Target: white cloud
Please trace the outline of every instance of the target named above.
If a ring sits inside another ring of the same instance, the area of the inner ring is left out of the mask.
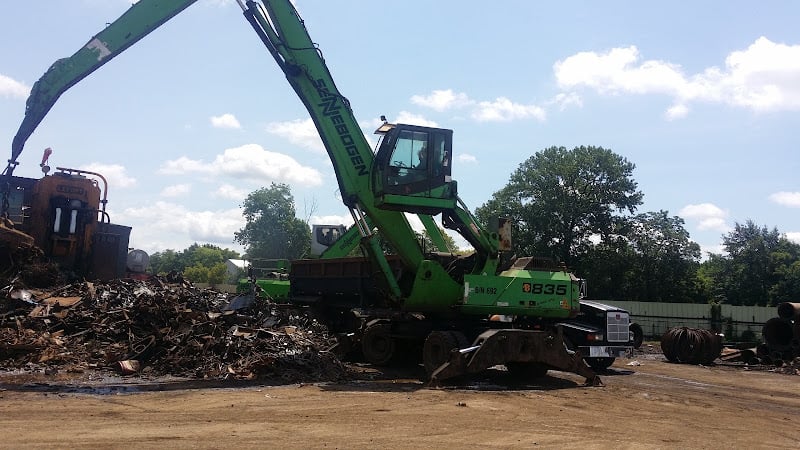
[[[181,205],[162,201],[158,201],[148,206],[128,208],[115,214],[115,222],[125,223],[133,227],[131,244],[148,252],[162,251],[168,248],[180,250],[195,242],[215,244],[232,249],[234,233],[244,227],[245,221],[240,208],[214,211],[191,211]]]
[[[223,154],[216,157],[212,166],[217,167],[226,175],[240,179],[249,179],[261,182],[265,178],[300,184],[306,186],[317,186],[322,184],[322,176],[316,169],[302,165],[293,158],[285,154],[267,151],[257,144],[248,144],[243,146],[226,150]]]
[[[668,120],[673,120],[682,118],[688,115],[689,110],[686,106],[681,104],[677,104],[672,106],[666,111],[665,116]]]
[[[326,152],[324,145],[312,120],[310,119],[301,119],[285,122],[275,122],[268,124],[266,128],[267,132],[283,137],[294,144],[321,154]]]
[[[418,105],[428,107],[437,111],[444,111],[448,109],[463,107],[474,103],[465,93],[455,93],[450,89],[444,90],[434,90],[428,96],[418,95],[414,95],[410,98],[412,103]]]
[[[180,175],[193,172],[211,172],[214,170],[201,161],[196,160],[192,160],[185,156],[182,156],[175,160],[171,160],[166,162],[159,168],[158,173],[168,175]]]
[[[459,154],[458,157],[459,162],[468,163],[477,163],[477,159],[474,155],[463,153],[465,154]]]
[[[212,194],[214,197],[235,200],[244,200],[250,192],[245,189],[241,189],[231,185],[227,184],[223,184]]]
[[[800,207],[800,192],[789,192],[783,191],[774,193],[769,196],[769,200],[780,205],[784,206],[797,208]]]
[[[178,197],[183,196],[187,194],[191,191],[191,184],[178,184],[165,187],[161,192],[159,196],[166,197]]]
[[[242,129],[241,125],[237,118],[232,114],[227,113],[220,116],[212,116],[210,119],[212,126],[216,128],[231,129]]]
[[[721,255],[727,254],[727,252],[724,245],[720,243],[716,244],[699,244],[701,249],[701,261],[704,261],[708,259],[707,257],[708,253]]]
[[[451,89],[445,90],[434,90],[430,95],[415,95],[411,97],[412,103],[439,111],[461,108],[471,108],[470,114],[473,119],[481,122],[498,121],[508,121],[521,119],[534,118],[538,120],[544,120],[546,116],[545,109],[537,105],[528,105],[516,103],[505,97],[500,97],[492,101],[477,101],[470,99],[465,93],[454,93]],[[580,105],[580,98],[575,94],[558,94],[546,104],[559,104],[562,109],[571,104]]]
[[[556,62],[553,67],[558,84],[565,89],[580,87],[590,88],[602,94],[660,94],[672,97],[675,103],[666,113],[666,118],[673,119],[686,116],[690,102],[697,101],[720,103],[747,108],[759,112],[787,110],[800,110],[800,85],[796,81],[800,76],[800,45],[788,45],[775,43],[764,37],[760,37],[745,50],[731,52],[726,59],[724,68],[712,66],[699,73],[691,75],[684,74],[680,65],[660,60],[649,60],[641,61],[638,49],[634,46],[615,48],[603,53],[593,52],[581,52]]]
[[[560,93],[553,97],[553,98],[546,102],[547,105],[557,105],[560,111],[564,111],[568,107],[573,105],[579,107],[579,108],[583,106],[582,100],[578,94],[573,92],[567,93]]]
[[[175,175],[181,175],[191,173],[200,173],[214,176],[218,174],[237,179],[249,180],[263,184],[267,180],[280,182],[295,183],[305,186],[318,186],[322,184],[322,174],[314,168],[304,166],[291,157],[284,154],[265,150],[258,144],[247,144],[239,147],[226,149],[223,154],[216,156],[214,162],[206,163],[201,160],[192,160],[184,156],[177,159],[165,162],[159,170],[160,174]]]
[[[798,244],[800,244],[800,232],[788,232],[786,233],[785,234],[787,239],[794,242]]]
[[[544,109],[535,105],[526,105],[514,103],[506,97],[501,97],[491,102],[484,101],[478,103],[478,107],[472,112],[472,118],[480,122],[501,121],[509,121],[519,119],[533,118],[542,121],[547,117]]]
[[[713,217],[701,219],[697,225],[698,230],[703,231],[715,231],[726,232],[731,231],[732,227],[728,226],[724,218]]]
[[[726,212],[712,203],[703,203],[701,204],[691,204],[686,206],[679,211],[679,215],[688,218],[724,217],[728,216]]]
[[[0,74],[0,96],[4,97],[24,99],[28,97],[31,88],[30,87],[7,76]]]
[[[136,186],[137,180],[126,173],[126,167],[116,164],[91,163],[83,167],[84,170],[98,173],[104,177],[108,182],[109,186],[113,186],[115,189],[120,188],[128,188]],[[101,190],[103,187],[101,181]]]
[[[395,123],[399,123],[422,126],[431,127],[439,127],[439,125],[434,121],[429,120],[424,117],[420,115],[411,113],[407,111],[401,111],[398,115]]]
[[[690,204],[681,209],[678,214],[682,217],[695,220],[697,229],[701,231],[714,231],[727,232],[731,230],[731,227],[727,225],[726,220],[729,214],[728,212],[711,203],[703,203],[701,204]]]
[[[634,45],[626,48],[615,48],[603,54],[592,52],[581,52],[555,63],[554,68],[557,81],[560,86],[568,88],[583,86],[591,87],[602,93],[613,93],[628,92],[633,93],[670,92],[683,81],[683,76],[678,72],[679,67],[660,61],[646,61],[637,67],[631,67],[639,58],[638,50]]]

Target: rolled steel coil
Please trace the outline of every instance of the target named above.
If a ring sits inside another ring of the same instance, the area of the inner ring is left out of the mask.
[[[722,336],[711,331],[702,329],[697,329],[685,327],[676,327],[665,332],[661,339],[661,347],[664,354],[667,359],[672,362],[691,364],[710,364],[721,355],[722,347]]]
[[[791,320],[776,317],[768,320],[763,327],[762,332],[764,341],[769,347],[770,351],[785,351],[790,349],[792,340],[794,337],[794,328]]]
[[[793,319],[800,316],[800,303],[784,302],[777,305],[778,317],[785,319]]]

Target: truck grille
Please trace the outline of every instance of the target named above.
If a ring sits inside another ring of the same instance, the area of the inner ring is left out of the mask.
[[[614,311],[610,312],[607,312],[607,329],[606,333],[608,342],[628,342],[630,338],[629,335],[629,314],[625,312]]]

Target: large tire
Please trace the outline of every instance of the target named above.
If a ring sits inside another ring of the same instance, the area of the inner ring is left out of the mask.
[[[597,370],[605,370],[609,368],[614,362],[616,358],[610,357],[588,357],[584,358],[586,362],[592,369]]]
[[[635,349],[639,349],[643,342],[643,330],[640,325],[636,323],[631,323],[629,329],[633,335],[633,340],[632,344]]]
[[[391,325],[387,323],[378,323],[370,326],[365,330],[361,338],[361,343],[362,353],[366,361],[372,364],[381,366],[389,364],[395,358],[396,342],[390,335],[391,329]]]
[[[443,364],[448,361],[451,350],[459,348],[467,340],[462,333],[445,331],[433,331],[428,335],[423,346],[423,364],[427,373],[430,375]]]

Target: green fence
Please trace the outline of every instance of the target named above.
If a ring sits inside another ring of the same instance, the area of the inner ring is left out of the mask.
[[[773,307],[743,306],[674,303],[617,301],[608,300],[598,300],[598,301],[625,309],[631,314],[631,322],[637,323],[642,326],[646,338],[658,339],[670,328],[683,326],[711,330],[723,333],[728,341],[751,340],[761,340],[762,328],[766,321],[777,316],[777,309]]]

